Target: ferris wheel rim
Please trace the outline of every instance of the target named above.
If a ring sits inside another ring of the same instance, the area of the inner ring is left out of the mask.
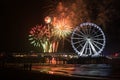
[[[93,23],[88,22],[84,22],[86,23],[83,23],[76,27],[73,31],[71,38],[71,42],[72,46],[75,51],[79,56],[83,56],[84,54],[81,54],[80,51],[78,51],[74,45],[73,41],[72,37],[73,38],[76,30],[81,27],[88,25],[92,26],[97,29],[99,30],[102,35],[103,39],[103,44],[99,51],[96,51],[98,52],[93,55],[90,56],[97,56],[102,52],[104,48],[106,43],[106,39],[104,33],[100,27]],[[86,56],[88,56],[88,55],[84,55]],[[86,44],[88,44],[87,42]],[[88,42],[89,42],[89,41],[88,40]]]

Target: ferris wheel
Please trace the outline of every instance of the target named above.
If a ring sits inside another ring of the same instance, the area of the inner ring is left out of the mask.
[[[101,52],[102,52],[105,46],[106,41],[105,36],[101,28],[95,24],[93,23],[85,22],[87,23],[83,23],[76,27],[73,31],[71,38],[71,42],[72,46],[76,53],[80,56],[99,56]]]

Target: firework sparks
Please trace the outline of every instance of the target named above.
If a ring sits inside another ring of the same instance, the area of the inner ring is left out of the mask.
[[[43,26],[40,26],[36,25],[36,26],[32,28],[30,32],[29,39],[31,41],[31,45],[32,44],[35,46],[41,46],[40,43],[41,41],[39,32],[40,34],[41,32],[40,31],[42,27]]]
[[[55,39],[51,40],[50,41],[52,34],[51,36],[50,31],[48,27],[48,26],[37,25],[30,30],[29,39],[31,41],[31,45],[32,44],[37,47],[40,47],[43,52],[57,52],[58,45],[58,41],[53,40]]]
[[[72,27],[70,25],[69,20],[65,19],[61,19],[56,21],[54,22],[56,23],[53,23],[54,28],[53,29],[53,35],[60,39],[65,39],[69,34],[70,36],[70,34],[72,31]]]
[[[50,46],[49,48],[50,41],[49,43],[50,34],[46,26],[38,25],[36,25],[36,26],[32,28],[30,32],[29,39],[31,41],[31,45],[32,44],[37,47],[41,47],[43,50],[43,52],[49,52]]]

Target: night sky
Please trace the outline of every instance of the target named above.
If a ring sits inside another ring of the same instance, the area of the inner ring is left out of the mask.
[[[30,43],[28,40],[28,37],[29,31],[31,28],[33,26],[37,24],[43,23],[45,15],[46,17],[45,13],[46,9],[44,7],[48,5],[49,3],[46,2],[49,0],[37,0],[39,1],[31,0],[26,0],[28,1],[22,0],[24,1],[18,0],[20,1],[16,0],[14,1],[12,0],[5,0],[1,1],[1,14],[2,12],[1,16],[0,14],[1,20],[0,32],[1,36],[0,41],[1,39],[0,48],[0,52],[28,52],[32,50],[36,50],[37,51],[39,49],[34,48]],[[109,53],[120,52],[120,17],[119,15],[114,17],[111,20],[111,22],[107,23],[107,26],[105,32],[107,42],[106,40],[106,46],[104,50],[104,53],[108,54]],[[117,9],[116,13],[120,13],[119,7],[120,3],[119,0],[114,0],[117,2],[113,3],[116,5],[113,7]],[[70,43],[66,43],[65,46],[66,50],[70,50],[67,52],[73,51],[73,49],[71,47]]]

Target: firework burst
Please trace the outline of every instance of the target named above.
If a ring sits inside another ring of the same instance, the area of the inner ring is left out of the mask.
[[[53,27],[53,31],[52,31],[54,36],[60,39],[64,39],[68,36],[69,36],[72,31],[72,27],[70,25],[69,20],[62,18],[64,19],[61,19],[54,22],[56,23],[53,23],[54,29]]]
[[[42,27],[43,26],[40,26],[36,25],[35,27],[31,28],[29,36],[29,40],[31,41],[31,45],[32,44],[37,47],[38,46],[42,46],[40,45],[41,41],[41,36],[40,35]]]
[[[39,25],[37,25],[30,30],[29,40],[32,42],[30,43],[34,45],[34,46],[42,48],[43,52],[49,52],[50,50],[50,45],[49,47],[50,43],[49,38],[50,38],[50,34],[48,28],[45,26]]]

